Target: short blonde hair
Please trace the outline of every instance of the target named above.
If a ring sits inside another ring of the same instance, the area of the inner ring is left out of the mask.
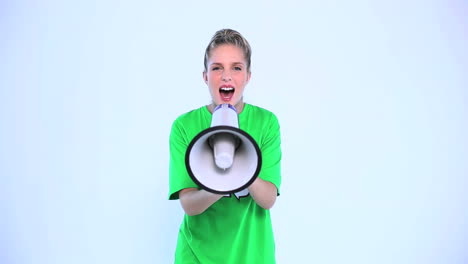
[[[219,46],[227,44],[233,45],[239,47],[243,51],[246,62],[247,71],[250,72],[251,58],[251,52],[252,54],[251,48],[247,40],[238,32],[234,30],[230,29],[221,29],[215,33],[208,45],[205,52],[204,60],[204,64],[205,72],[207,71],[207,64],[209,57],[212,50]]]

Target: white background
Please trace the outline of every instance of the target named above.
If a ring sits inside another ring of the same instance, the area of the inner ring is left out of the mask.
[[[467,197],[468,153],[468,76],[467,3],[462,1],[241,1],[6,1],[0,2],[0,264],[172,263],[178,230],[183,214],[178,201],[168,201],[168,139],[171,123],[178,115],[210,102],[209,92],[202,79],[204,49],[216,30],[228,27],[240,31],[250,42],[253,49],[252,79],[245,92],[245,101],[272,110],[280,119],[283,151],[283,183],[280,197],[272,211],[277,247],[277,263],[459,264],[468,263],[468,201]]]

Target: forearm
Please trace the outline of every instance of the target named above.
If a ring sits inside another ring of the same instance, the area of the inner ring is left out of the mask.
[[[260,206],[265,209],[271,209],[273,206],[276,200],[277,194],[277,189],[275,185],[273,183],[257,178],[248,188],[249,192],[252,197],[256,202]]]
[[[195,188],[187,188],[189,189],[184,189],[179,192],[179,199],[184,210],[186,214],[193,216],[193,215],[197,215],[202,213],[217,201],[224,196],[216,194],[203,190],[199,190]]]

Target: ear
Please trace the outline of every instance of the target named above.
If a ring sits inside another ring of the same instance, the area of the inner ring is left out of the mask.
[[[203,71],[203,78],[206,84],[208,84],[208,79],[206,71]]]
[[[247,84],[250,80],[251,78],[251,71],[249,71],[247,75],[247,82],[246,80]]]

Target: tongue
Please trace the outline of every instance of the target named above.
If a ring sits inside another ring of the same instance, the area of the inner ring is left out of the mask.
[[[230,101],[234,93],[235,92],[220,92],[220,93],[222,100],[227,102]]]

